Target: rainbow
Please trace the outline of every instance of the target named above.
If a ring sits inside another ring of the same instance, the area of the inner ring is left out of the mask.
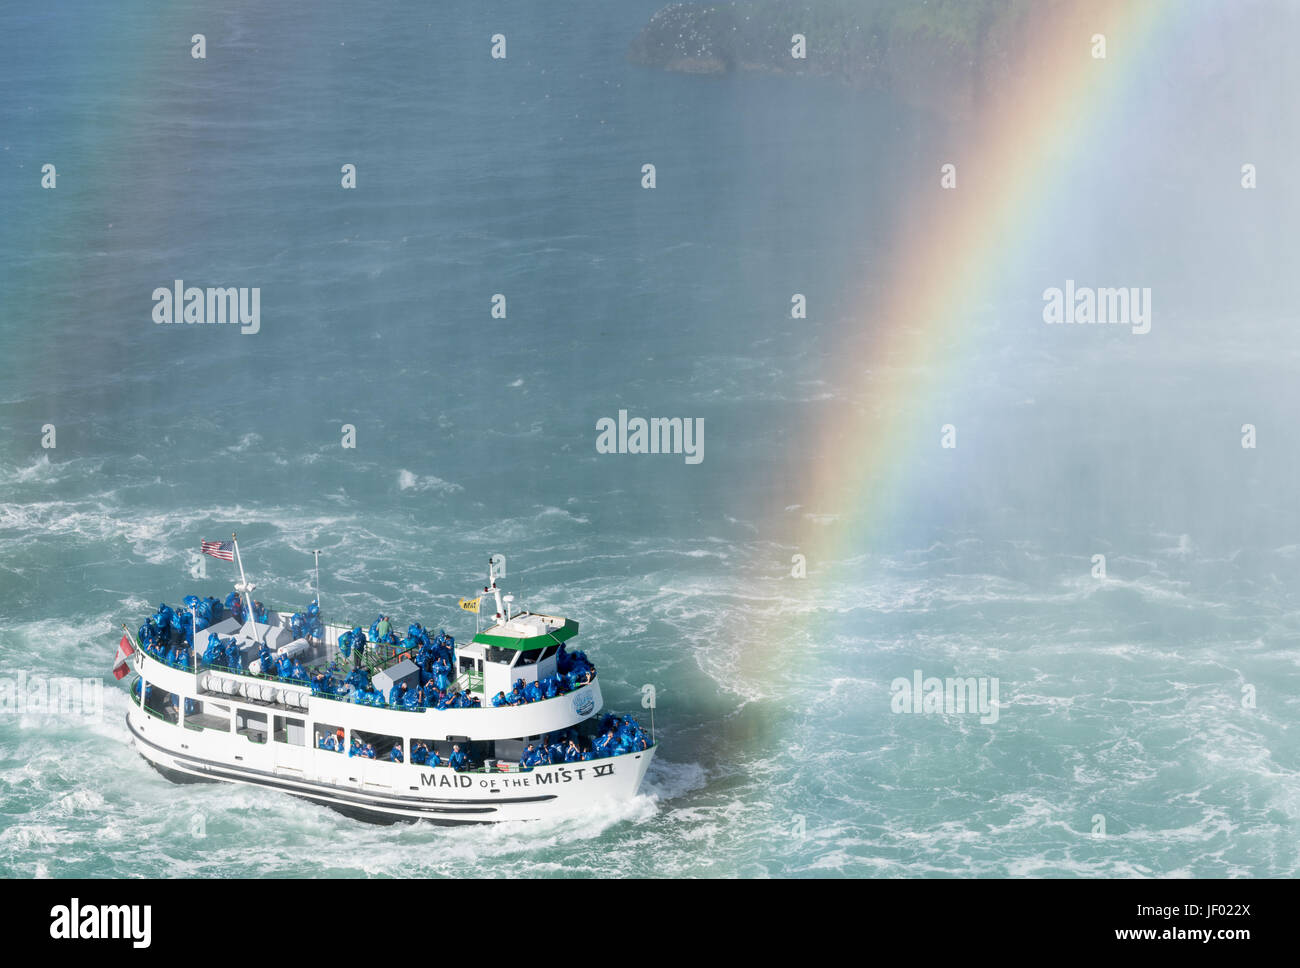
[[[972,147],[952,158],[936,158],[933,170],[920,173],[907,222],[891,246],[892,262],[872,273],[878,295],[850,316],[850,332],[839,334],[828,382],[867,404],[847,404],[828,419],[823,412],[807,433],[813,455],[798,497],[806,519],[834,522],[832,527],[820,526],[801,543],[823,562],[864,553],[897,503],[897,491],[906,479],[909,449],[939,445],[940,427],[926,425],[922,432],[901,415],[920,408],[953,377],[975,328],[968,325],[969,307],[980,303],[1006,260],[1020,257],[1037,215],[1060,185],[1062,167],[1051,160],[1074,156],[1110,115],[1149,44],[1154,28],[1178,9],[1173,0],[1066,0],[1056,4],[1030,5],[1023,50],[1006,76],[1020,79],[988,93]],[[952,162],[958,171],[955,189],[941,187],[941,165]],[[1105,36],[1106,58],[1093,57],[1093,36]]]

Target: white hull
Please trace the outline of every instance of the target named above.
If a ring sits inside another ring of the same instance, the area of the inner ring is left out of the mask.
[[[597,760],[542,766],[526,772],[492,773],[466,772],[351,757],[330,751],[275,743],[255,743],[237,735],[185,728],[165,721],[133,705],[125,717],[135,748],[167,777],[180,782],[231,782],[273,789],[320,803],[360,819],[388,822],[422,819],[447,824],[530,820],[563,813],[576,813],[595,801],[629,799],[636,794],[656,748]]]

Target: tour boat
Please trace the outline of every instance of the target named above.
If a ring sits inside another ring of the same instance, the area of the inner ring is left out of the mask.
[[[119,680],[133,672],[126,724],[135,747],[162,775],[176,782],[232,782],[288,793],[365,821],[390,822],[423,819],[446,824],[536,819],[635,796],[657,747],[652,736],[635,719],[604,716],[600,680],[585,654],[566,651],[579,626],[572,618],[512,609],[513,598],[500,592],[494,556],[481,597],[461,600],[461,608],[477,613],[484,598],[496,603],[492,624],[477,631],[466,645],[412,624],[405,635],[377,621],[368,634],[356,625],[326,622],[316,600],[300,613],[262,607],[242,570],[227,603],[189,596],[183,609],[161,608],[135,636],[125,627],[113,669]],[[239,547],[235,542],[204,542],[204,553],[232,561]]]

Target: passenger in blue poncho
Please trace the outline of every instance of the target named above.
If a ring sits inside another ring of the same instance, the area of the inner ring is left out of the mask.
[[[294,660],[291,666],[288,678],[298,681],[307,682],[307,673],[298,660]]]
[[[390,761],[397,763],[403,763],[403,752],[400,742],[394,744],[390,753]]]
[[[222,644],[217,633],[210,633],[208,638],[207,647],[204,652],[202,658],[204,663],[210,665],[217,665],[224,664],[224,652]]]
[[[452,752],[449,757],[449,765],[458,772],[469,768],[469,764],[468,756],[460,750],[459,744],[454,744]]]
[[[273,675],[275,672],[275,661],[268,647],[264,643],[259,645],[258,658],[260,664],[259,667],[262,674],[267,675]]]
[[[229,612],[236,620],[242,623],[245,619],[245,613],[244,606],[240,597],[237,592],[230,592],[225,601],[225,610]]]
[[[414,765],[423,765],[427,762],[428,756],[428,750],[426,745],[420,741],[416,741],[413,746],[411,753],[411,763]]]
[[[231,638],[226,647],[226,663],[229,670],[237,672],[242,671],[242,659],[240,650],[237,639]]]
[[[193,646],[193,617],[187,612],[178,616],[175,620],[175,629],[183,644]]]
[[[581,752],[577,744],[574,740],[570,739],[564,751],[564,761],[567,763],[578,762],[581,758]]]
[[[557,677],[553,676],[548,676],[543,680],[541,688],[544,698],[556,698],[559,694],[559,689]]]
[[[507,699],[504,691],[499,691],[492,700],[492,707],[501,707],[507,705]]]
[[[430,751],[427,763],[430,767],[441,767],[443,764],[439,754],[436,749]]]
[[[535,765],[537,752],[532,743],[529,743],[521,755],[518,766],[521,771],[529,770]]]
[[[287,679],[291,678],[293,662],[287,655],[281,657],[276,664],[276,674],[282,679]]]
[[[387,702],[391,705],[398,705],[401,701],[407,688],[405,683],[401,683],[393,686],[390,690]]]
[[[534,702],[539,701],[544,697],[536,680],[528,683],[524,690],[525,702]]]

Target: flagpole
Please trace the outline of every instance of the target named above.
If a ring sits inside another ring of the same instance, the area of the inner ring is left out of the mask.
[[[144,649],[124,622],[121,626],[129,642],[131,643],[134,650],[133,655],[138,657]],[[141,660],[137,658],[135,662],[131,664],[132,668],[136,670],[138,675],[138,665]],[[130,662],[131,657],[127,657],[127,661]]]
[[[255,634],[255,640],[261,644],[265,644],[261,638],[257,625],[256,615],[253,609],[252,590],[247,581],[242,562],[242,558],[238,546],[236,533],[232,531],[232,540],[239,569],[243,593],[246,599],[245,603],[246,613],[252,618]]]
[[[319,610],[320,603],[320,591],[319,568],[319,559],[320,551],[316,549],[313,553],[315,557],[316,599],[315,600]]]

